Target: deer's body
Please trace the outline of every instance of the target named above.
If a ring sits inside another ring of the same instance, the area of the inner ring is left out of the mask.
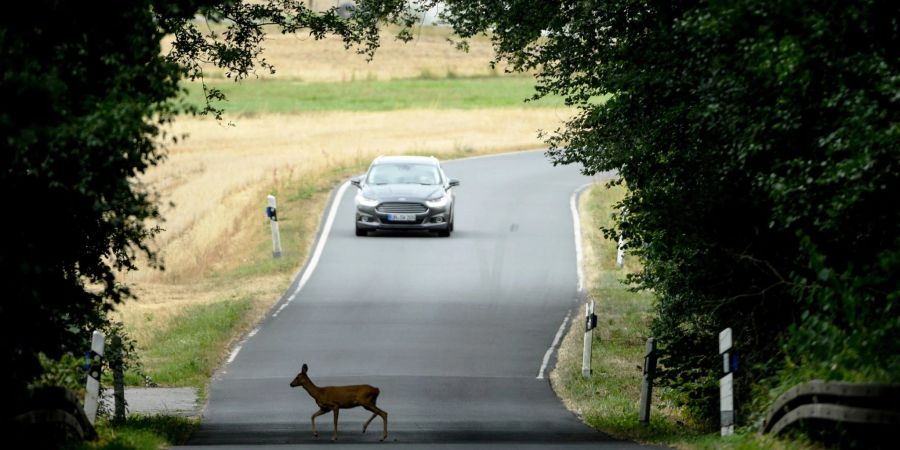
[[[387,436],[387,413],[376,406],[377,398],[380,392],[378,388],[368,385],[334,386],[326,386],[322,387],[316,386],[306,374],[308,367],[303,363],[301,371],[291,383],[291,387],[302,386],[315,401],[319,408],[311,417],[313,435],[318,438],[318,434],[315,424],[315,418],[328,412],[333,412],[334,418],[334,430],[332,440],[337,440],[337,429],[339,410],[352,408],[360,406],[372,412],[372,416],[365,422],[362,432],[365,432],[371,421],[377,416],[382,416],[384,427],[382,442]]]
[[[344,409],[367,405],[374,405],[380,392],[378,388],[368,385],[338,386],[332,386],[318,387],[312,385],[309,387],[303,386],[308,393],[313,397],[320,408],[331,409],[339,408]]]

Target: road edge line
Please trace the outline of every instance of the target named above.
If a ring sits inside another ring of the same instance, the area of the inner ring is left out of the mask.
[[[577,290],[580,296],[584,289],[583,253],[581,228],[580,219],[580,214],[578,210],[578,199],[583,191],[594,184],[594,182],[583,184],[572,193],[570,200],[570,208],[573,220],[573,224],[575,247],[576,260]]]
[[[313,253],[304,269],[296,287],[287,299],[270,317],[274,318],[294,300],[310,278],[317,266],[323,252],[334,223],[338,208],[342,200],[344,194],[350,184],[349,181],[345,181],[338,189],[332,201],[328,215],[321,234],[318,239]]]
[[[578,299],[582,298],[584,290],[583,255],[580,216],[577,205],[578,199],[582,192],[595,184],[599,180],[594,180],[579,187],[574,191],[570,197],[570,209],[572,214],[576,260],[577,288]],[[569,309],[560,327],[557,332],[551,345],[545,353],[536,379],[545,379],[544,375],[552,355],[555,350],[558,346],[567,324],[571,315],[571,309]]]
[[[545,379],[544,374],[550,359],[553,353],[557,348],[570,317],[571,313],[571,308],[567,313],[555,336],[550,346],[545,353],[536,379]]]

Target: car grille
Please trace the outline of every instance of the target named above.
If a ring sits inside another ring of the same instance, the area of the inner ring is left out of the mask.
[[[425,213],[427,209],[424,204],[416,203],[404,203],[391,202],[387,203],[383,203],[376,207],[376,212],[381,213],[414,213],[418,214]]]

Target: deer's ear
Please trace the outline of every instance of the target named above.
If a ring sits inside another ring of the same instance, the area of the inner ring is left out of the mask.
[[[303,364],[301,369],[301,373],[304,374],[307,372],[308,368],[306,364]]]

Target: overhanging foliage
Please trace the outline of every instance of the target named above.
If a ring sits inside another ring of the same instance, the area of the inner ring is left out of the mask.
[[[449,0],[447,18],[463,37],[489,33],[499,54],[516,68],[537,70],[541,93],[559,93],[581,108],[581,113],[549,139],[553,163],[579,163],[587,174],[616,169],[631,193],[618,207],[627,212],[608,236],[626,235],[629,251],[641,258],[645,271],[630,280],[637,287],[654,291],[659,299],[653,332],[664,354],[662,378],[699,417],[715,418],[720,361],[716,353],[716,335],[722,328],[733,327],[742,359],[739,396],[747,400],[752,384],[772,385],[808,377],[896,380],[900,370],[900,316],[897,312],[900,210],[894,200],[900,179],[898,18],[895,4],[885,1],[835,2],[746,0],[730,2],[608,1],[550,2]],[[605,105],[591,101],[606,92],[614,95]]]
[[[17,14],[6,14],[0,21],[0,133],[3,137],[0,165],[0,190],[6,211],[0,246],[0,270],[7,281],[0,309],[0,336],[4,369],[0,382],[11,390],[12,404],[2,419],[15,412],[17,399],[40,372],[39,353],[55,359],[66,353],[79,355],[86,351],[91,330],[107,325],[106,312],[132,293],[116,279],[116,272],[134,270],[141,255],[159,267],[150,241],[162,222],[153,192],[138,182],[140,174],[165,159],[166,127],[177,113],[193,111],[179,103],[179,83],[186,78],[202,78],[202,63],[224,67],[235,80],[251,75],[255,67],[272,68],[260,59],[260,44],[270,26],[285,33],[305,31],[317,38],[334,32],[363,52],[371,52],[378,44],[378,18],[389,17],[400,23],[409,20],[403,3],[360,7],[352,18],[342,19],[332,11],[313,13],[303,3],[287,0],[271,0],[249,4],[227,0],[153,0],[95,3],[38,0],[19,5]],[[222,22],[222,35],[199,25],[198,12],[210,22]],[[173,51],[162,55],[159,42],[168,34],[176,36]],[[222,98],[219,92],[210,91],[210,99]],[[218,112],[212,104],[205,111]]]

